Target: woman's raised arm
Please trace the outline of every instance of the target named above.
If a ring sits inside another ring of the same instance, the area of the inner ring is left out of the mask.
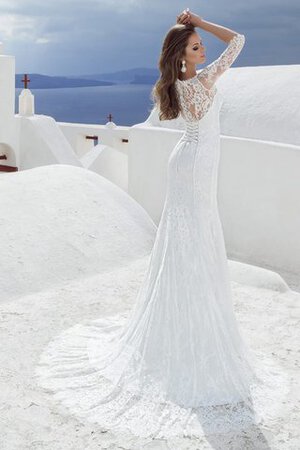
[[[241,51],[244,45],[245,41],[245,35],[237,33],[231,39],[227,47],[219,57],[199,72],[197,76],[199,80],[207,89],[211,89],[220,76],[231,66]]]
[[[205,20],[200,16],[188,10],[184,10],[181,14],[177,16],[177,23],[190,24],[211,33],[228,44],[227,47],[219,57],[198,73],[197,77],[199,80],[207,89],[211,89],[217,80],[233,63],[243,48],[245,41],[245,35],[234,31],[228,28]]]

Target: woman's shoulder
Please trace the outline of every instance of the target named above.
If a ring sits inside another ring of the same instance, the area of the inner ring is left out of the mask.
[[[183,85],[191,83],[194,83],[195,81],[196,80],[203,69],[198,69],[200,70],[196,70],[196,75],[193,75],[195,76],[189,78],[189,79],[184,80],[180,80],[178,77],[176,80],[176,84]]]

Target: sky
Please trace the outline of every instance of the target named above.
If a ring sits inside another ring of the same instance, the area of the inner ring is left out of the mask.
[[[234,66],[245,66],[295,64],[300,64],[300,0],[294,0],[209,0],[191,0],[186,3],[181,0],[49,0],[0,0],[0,41],[4,46],[4,53],[16,56],[16,73],[38,73],[48,75],[72,75],[105,73],[141,67],[150,68],[157,68],[163,39],[169,28],[176,23],[176,16],[187,7],[207,21],[219,24],[245,35],[246,41],[243,50]],[[225,48],[225,44],[209,32],[196,28],[203,40],[207,56],[205,64],[210,64]]]

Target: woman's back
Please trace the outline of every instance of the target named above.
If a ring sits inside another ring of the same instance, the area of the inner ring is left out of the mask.
[[[198,121],[207,113],[213,101],[217,91],[215,84],[218,79],[233,63],[243,48],[245,41],[245,36],[242,34],[236,34],[231,40],[222,54],[214,61],[202,69],[198,70],[195,76],[186,80],[180,80],[179,77],[176,81],[176,88],[179,96],[179,100],[181,108],[181,112],[184,119],[191,122]]]

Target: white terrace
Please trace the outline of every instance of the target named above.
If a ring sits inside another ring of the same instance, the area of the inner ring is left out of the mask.
[[[300,116],[300,85],[297,81],[300,76],[300,65],[231,68],[218,80],[218,87],[225,98],[221,111],[221,153],[218,198],[228,254],[233,259],[277,270],[292,280],[300,271]],[[159,122],[155,109],[146,121],[131,127],[117,126],[112,122],[102,125],[58,123],[51,117],[34,113],[34,98],[29,89],[23,89],[19,101],[19,114],[14,112],[15,86],[15,56],[0,54],[0,161],[2,170],[27,170],[35,167],[53,164],[66,164],[86,168],[99,174],[113,182],[141,204],[158,225],[164,199],[166,186],[166,167],[169,154],[183,132],[183,122],[181,118],[171,121]]]
[[[170,153],[183,132],[183,120],[159,122],[155,109],[145,122],[130,127],[118,126],[111,122],[103,126],[57,122],[51,117],[34,113],[34,98],[29,89],[23,89],[19,98],[19,112],[15,113],[15,57],[3,54],[3,47],[0,56],[0,164],[1,288],[0,371],[1,449],[55,449],[74,450],[104,448],[196,450],[218,448],[218,435],[199,442],[195,439],[151,442],[102,432],[92,424],[82,422],[57,406],[37,387],[33,374],[43,348],[60,332],[84,321],[116,313],[127,315],[131,310],[148,264],[165,196],[167,163]],[[273,449],[290,450],[299,448],[298,358],[299,352],[299,294],[290,288],[300,289],[300,83],[300,65],[231,68],[217,82],[224,98],[221,112],[221,155],[219,171],[218,202],[229,261],[235,310],[245,338],[254,351],[264,352],[266,365],[271,364],[281,381],[266,401],[273,413],[263,426],[247,430],[241,436],[228,436],[231,449]]]

